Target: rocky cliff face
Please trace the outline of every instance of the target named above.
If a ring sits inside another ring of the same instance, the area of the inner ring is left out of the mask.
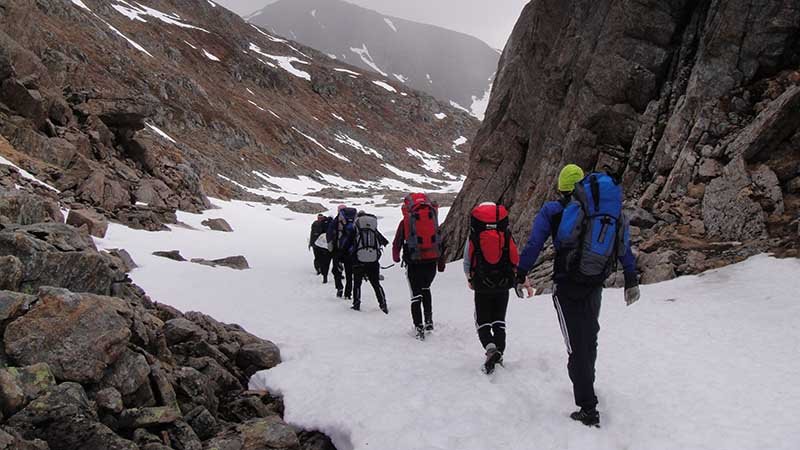
[[[121,222],[158,230],[158,221],[175,208],[192,211],[209,207],[207,197],[245,197],[248,188],[269,186],[270,177],[305,175],[332,189],[349,183],[376,190],[404,182],[429,187],[460,177],[465,171],[467,145],[454,145],[461,136],[471,136],[478,123],[473,117],[395,82],[333,60],[323,54],[265,32],[209,1],[181,0],[150,0],[137,2],[96,0],[0,0],[0,132],[18,152],[2,154],[61,191],[64,203],[91,204]],[[408,173],[427,175],[423,182],[410,180]]]
[[[588,170],[609,169],[622,174],[645,283],[701,270],[771,249],[797,256],[800,195],[800,7],[797,3],[775,0],[624,1],[534,0],[526,7],[502,55],[487,115],[474,141],[467,181],[447,222],[449,250],[453,257],[466,234],[466,212],[479,201],[500,201],[511,208],[515,235],[520,240],[526,238],[533,216],[544,201],[555,198],[555,180],[562,165],[573,162]],[[549,269],[545,263],[536,274],[543,276]]]

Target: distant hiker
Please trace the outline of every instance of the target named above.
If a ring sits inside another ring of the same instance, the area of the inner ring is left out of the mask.
[[[339,205],[337,217],[330,222],[327,232],[327,236],[328,244],[333,256],[333,275],[338,298],[351,299],[352,295],[353,279],[353,263],[351,255],[351,250],[355,237],[355,222],[357,211],[353,208],[349,208],[344,205]],[[343,286],[342,279],[343,272],[344,272],[345,282]]]
[[[445,268],[442,256],[441,238],[438,219],[438,205],[422,193],[414,193],[406,195],[402,206],[403,218],[399,224],[393,243],[393,261],[401,263],[401,251],[411,292],[411,313],[417,339],[424,340],[426,331],[431,332],[434,328],[432,316],[432,300],[430,288],[437,271],[443,272]]]
[[[634,255],[630,247],[628,224],[622,212],[623,190],[615,179],[604,173],[592,173],[585,177],[581,167],[571,164],[563,168],[558,179],[558,189],[562,195],[561,200],[545,203],[534,220],[529,240],[521,255],[516,283],[524,283],[528,272],[533,268],[547,239],[551,237],[556,251],[554,270],[554,287],[553,300],[569,356],[568,361],[568,372],[573,385],[575,404],[581,408],[570,415],[572,419],[589,426],[598,426],[600,418],[596,406],[598,402],[594,389],[600,309],[603,284],[619,261],[625,271],[625,302],[630,306],[640,298]]]
[[[506,346],[506,325],[505,320],[509,297],[509,289],[513,288],[519,259],[518,250],[510,231],[508,213],[504,206],[489,202],[478,205],[472,211],[470,217],[470,232],[464,250],[464,271],[467,277],[469,289],[474,290],[475,317],[478,336],[485,351],[484,372],[491,375],[496,365],[501,364]]]
[[[314,257],[314,265],[317,275],[323,275],[323,284],[327,283],[331,259],[331,254],[328,249],[327,234],[328,227],[332,219],[320,213],[312,224],[309,241],[309,248],[313,249]]]
[[[368,279],[375,292],[379,307],[387,315],[388,309],[385,292],[380,284],[380,258],[382,254],[382,248],[390,242],[378,231],[378,221],[376,216],[359,211],[355,224],[356,232],[351,254],[353,262],[353,310],[359,311],[361,304],[361,285],[364,278]]]

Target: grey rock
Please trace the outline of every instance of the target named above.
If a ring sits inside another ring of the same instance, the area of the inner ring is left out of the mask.
[[[236,362],[248,377],[261,370],[269,369],[278,365],[281,361],[280,349],[270,341],[263,341],[257,342],[249,343],[241,347],[237,355]]]
[[[124,410],[120,416],[119,426],[128,429],[148,427],[159,425],[164,425],[173,423],[181,417],[180,411],[170,407],[146,407],[144,408],[137,408]]]
[[[191,262],[212,267],[221,266],[237,270],[245,270],[250,268],[248,262],[244,256],[239,255],[229,257],[211,260],[208,260],[200,258],[193,258]]]
[[[169,259],[176,261],[183,262],[187,260],[181,255],[179,250],[173,250],[171,251],[159,251],[153,252],[153,255]]]
[[[217,420],[204,406],[199,406],[187,414],[185,418],[187,422],[192,428],[201,440],[205,440],[209,439],[218,433],[219,427]]]
[[[201,224],[215,231],[232,232],[233,230],[229,223],[225,220],[220,218],[216,218],[212,219],[207,219],[201,222]]]
[[[707,231],[711,236],[725,240],[735,241],[760,238],[766,234],[765,215],[763,209],[759,204],[750,198],[752,182],[741,158],[737,158],[726,166],[723,176],[715,179],[707,186],[702,205],[702,215]]]
[[[326,212],[328,209],[324,205],[317,203],[310,202],[306,200],[301,200],[294,202],[290,202],[286,205],[289,210],[299,213],[306,214],[316,214]]]
[[[15,190],[0,189],[0,215],[8,217],[14,223],[21,225],[29,225],[44,222],[63,222],[64,219],[57,202],[51,199],[38,195]]]
[[[185,318],[177,318],[166,321],[162,330],[169,346],[191,340],[206,340],[208,336],[208,333],[195,323]]]
[[[217,449],[232,450],[254,450],[267,448],[273,449],[296,448],[301,444],[294,430],[276,415],[265,418],[254,419],[237,426],[233,429],[222,433],[205,443],[205,450]]]
[[[127,273],[134,269],[138,267],[138,266],[133,259],[129,253],[129,252],[124,249],[111,249],[107,250],[110,255],[116,258],[120,261],[121,268],[123,272]]]
[[[38,439],[31,441],[23,439],[15,430],[9,428],[5,430],[0,430],[0,450],[49,450],[49,447],[47,443]]]
[[[640,207],[634,207],[625,209],[625,214],[629,221],[630,225],[642,228],[649,228],[656,224],[657,220],[651,213]]]
[[[37,128],[43,125],[47,116],[44,104],[44,100],[40,92],[36,90],[28,89],[21,81],[14,79],[6,79],[0,86],[0,98],[3,102],[21,115],[34,121]]]
[[[113,388],[106,388],[102,389],[95,394],[95,401],[99,410],[103,412],[118,414],[122,412],[124,408],[122,396],[118,390],[112,387]]]
[[[128,305],[119,299],[88,294],[75,294],[63,289],[42,288],[38,296],[39,300],[29,313],[7,325],[4,336],[6,353],[21,364],[29,365],[39,362],[47,362],[56,379],[86,383],[95,383],[101,380],[105,370],[123,354],[130,336],[129,319],[133,312]]]
[[[24,267],[21,262],[16,256],[0,256],[0,289],[9,290],[18,290],[22,281]]]
[[[150,368],[144,355],[126,349],[110,367],[106,370],[106,374],[100,382],[100,385],[104,387],[113,387],[123,396],[128,396],[137,392],[145,383],[149,382]]]

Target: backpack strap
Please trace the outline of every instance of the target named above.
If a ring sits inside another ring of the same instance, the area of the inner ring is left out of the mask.
[[[596,174],[592,174],[589,179],[591,192],[593,200],[595,214],[600,208],[600,189]]]

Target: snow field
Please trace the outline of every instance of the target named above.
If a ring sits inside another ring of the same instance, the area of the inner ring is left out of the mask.
[[[474,330],[472,299],[457,261],[433,283],[435,332],[426,343],[412,339],[407,284],[399,265],[384,271],[390,315],[380,313],[370,286],[363,285],[362,312],[354,312],[314,275],[306,245],[312,216],[293,213],[279,206],[214,200],[218,207],[200,215],[179,213],[179,219],[196,229],[174,227],[172,232],[149,233],[111,224],[107,238],[96,242],[103,248],[125,247],[140,266],[131,275],[154,299],[185,310],[198,310],[224,321],[237,323],[280,346],[284,362],[276,368],[256,375],[251,384],[283,393],[286,404],[286,420],[301,426],[323,430],[333,437],[339,449],[619,449],[795,449],[800,439],[794,412],[800,407],[800,391],[794,387],[800,374],[800,329],[796,325],[800,312],[796,294],[800,288],[800,262],[760,256],[728,268],[642,288],[642,301],[625,308],[621,290],[605,290],[602,314],[597,379],[603,429],[588,429],[566,418],[573,408],[571,388],[566,371],[566,351],[549,295],[509,302],[506,365],[490,378],[478,371],[484,355]],[[180,249],[184,256],[212,258],[244,254],[253,268],[242,272],[178,262],[152,256],[151,251]],[[399,209],[357,205],[379,215],[382,232],[391,240],[399,217]],[[207,217],[224,217],[235,228],[233,233],[210,232],[199,224]],[[387,253],[381,263],[390,264]]]

